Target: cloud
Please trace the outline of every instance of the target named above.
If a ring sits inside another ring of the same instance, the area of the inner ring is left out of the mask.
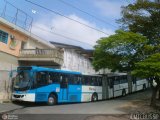
[[[118,2],[117,0],[94,0],[94,4],[99,10],[101,14],[107,17],[112,18],[112,17],[116,18],[120,17],[121,7],[123,4],[123,2],[122,1]]]
[[[95,45],[96,41],[102,37],[107,37],[107,35],[102,33],[86,27],[73,21],[67,19],[59,16],[55,16],[57,17],[53,17],[47,24],[45,19],[42,19],[34,23],[33,27],[32,32],[41,37],[44,38],[49,41],[59,42],[62,43],[71,44],[79,46],[86,48],[91,48]],[[109,34],[110,35],[115,33],[110,29],[100,28],[94,23],[92,23],[77,16],[73,14],[71,15],[67,16],[71,18],[87,25],[95,28],[105,32]],[[67,36],[68,38],[61,37],[54,34],[54,33],[64,35],[62,36]],[[38,27],[42,28],[51,32],[52,32],[52,34],[48,32],[42,30],[38,28]],[[69,39],[70,38],[72,39]]]

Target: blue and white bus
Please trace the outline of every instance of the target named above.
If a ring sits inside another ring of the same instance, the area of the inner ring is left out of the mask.
[[[119,73],[112,75],[108,75],[107,78],[108,85],[107,87],[108,91],[107,95],[108,93],[108,98],[112,98],[120,96],[126,96],[124,95],[128,94],[129,84],[128,86],[129,82],[128,84],[127,74],[125,73]]]
[[[137,78],[133,77],[132,80],[132,92],[135,92],[147,89],[149,86],[150,88],[149,80],[140,78]]]
[[[17,74],[15,78],[14,79],[13,91],[12,96],[12,101],[18,101],[39,102],[46,102],[50,105],[53,105],[58,103],[71,102],[84,102],[101,100],[102,98],[102,77],[97,75],[83,75],[79,72],[68,71],[56,69],[47,68],[41,67],[32,66],[30,67],[18,67],[17,70]]]
[[[102,89],[103,95],[103,99],[108,99],[117,97],[122,96],[126,96],[128,94],[132,94],[130,93],[136,92],[147,89],[150,85],[149,86],[149,81],[146,79],[137,78],[132,76],[131,75],[129,79],[129,76],[126,74],[128,73],[112,73],[114,74],[102,75],[104,76]]]

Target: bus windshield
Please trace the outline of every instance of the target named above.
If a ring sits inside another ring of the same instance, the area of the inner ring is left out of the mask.
[[[15,89],[13,90],[25,91],[23,90],[28,90],[29,89],[29,85],[30,79],[29,71],[25,71],[27,70],[18,72],[18,74],[16,75],[13,88]]]

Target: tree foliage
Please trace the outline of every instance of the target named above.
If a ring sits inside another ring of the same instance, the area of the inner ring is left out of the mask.
[[[160,31],[160,4],[155,3],[150,0],[136,0],[138,1],[133,4],[129,4],[128,6],[123,6],[122,9],[122,17],[118,22],[122,25],[121,28],[123,31],[122,30],[116,31],[116,34],[105,38],[101,38],[97,43],[95,47],[94,57],[93,64],[97,71],[98,70],[104,68],[108,68],[114,71],[116,70],[123,71],[129,71],[133,70],[133,74],[140,77],[156,79],[157,83],[158,83],[157,87],[153,88],[153,92],[151,101],[151,105],[155,106],[156,93],[158,89],[159,91],[160,85]]]
[[[134,63],[142,59],[143,59],[143,50],[144,46],[147,42],[147,41],[146,37],[142,36],[142,35],[131,32],[127,32],[120,30],[119,30],[115,32],[117,33],[106,38],[102,38],[98,41],[96,46],[95,47],[94,57],[93,64],[96,70],[98,70],[104,68],[108,68],[112,70],[113,71],[117,70],[122,71],[129,71],[133,69],[134,67]]]
[[[160,4],[157,4],[148,0],[137,0],[137,2],[133,4],[129,4],[128,6],[122,7],[122,17],[119,21],[122,25],[123,31],[117,31],[116,34],[111,36],[107,38],[102,38],[98,41],[96,46],[95,47],[94,59],[93,64],[96,70],[98,70],[102,68],[108,68],[113,70],[113,71],[117,70],[122,71],[132,70],[134,67],[134,63],[144,60],[144,59],[153,54],[158,53],[160,52],[160,23],[159,25],[160,17]],[[141,38],[135,38],[140,36],[139,34],[140,34],[146,37],[145,39],[147,38],[144,43]],[[129,31],[125,34],[124,31]],[[137,34],[139,35],[133,34],[134,33],[139,33]]]
[[[159,25],[160,17],[160,4],[155,3],[148,0],[137,0],[137,2],[133,4],[129,4],[129,5],[125,7],[121,7],[123,8],[121,14],[122,12],[122,18],[118,21],[122,24],[122,28],[125,30],[128,30],[133,32],[142,34],[142,35],[147,37],[149,39],[148,44],[151,44],[156,45],[160,43],[160,23]]]
[[[136,75],[137,76],[143,77],[143,78],[158,77],[156,78],[160,77],[160,53],[155,53],[157,54],[154,54],[143,61],[136,63],[135,66],[136,67],[133,71],[132,74]]]

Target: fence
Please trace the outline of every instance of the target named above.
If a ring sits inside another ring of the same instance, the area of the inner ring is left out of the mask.
[[[25,12],[19,9],[9,2],[5,0],[0,0],[0,17],[1,17],[14,24],[28,31],[31,31],[33,18],[30,16]]]

